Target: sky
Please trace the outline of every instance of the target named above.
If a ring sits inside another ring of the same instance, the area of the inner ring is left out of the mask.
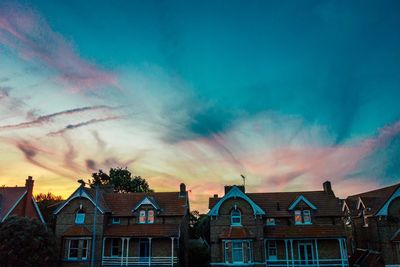
[[[241,173],[246,177],[246,192],[321,190],[323,181],[330,180],[337,196],[341,197],[399,182],[400,171],[400,31],[399,1],[180,1],[76,1],[0,1],[0,185],[23,185],[28,174],[35,178],[35,192],[49,192],[67,197],[76,189],[78,178],[89,179],[92,173],[100,169],[106,171],[112,167],[127,167],[135,174],[144,177],[156,191],[178,190],[182,181],[190,191],[191,208],[206,211],[208,198],[216,193],[222,195],[224,184],[242,184]]]

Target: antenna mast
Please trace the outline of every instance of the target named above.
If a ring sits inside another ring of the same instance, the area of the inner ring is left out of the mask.
[[[243,174],[239,175],[242,177],[243,181],[243,186],[245,187],[246,182],[246,178]]]

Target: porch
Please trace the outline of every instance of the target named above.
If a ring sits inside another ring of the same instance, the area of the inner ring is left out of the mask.
[[[336,266],[341,267],[349,267],[345,238],[340,238],[330,239],[324,238],[322,239],[316,238],[314,239],[265,239],[265,260],[266,266],[281,267],[332,267]]]
[[[150,237],[146,238],[118,237],[103,237],[102,265],[103,267],[120,266],[177,266],[178,262],[178,240],[176,237],[162,238],[154,238]]]

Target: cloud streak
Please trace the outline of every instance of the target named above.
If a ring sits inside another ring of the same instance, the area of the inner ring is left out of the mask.
[[[106,87],[118,87],[117,79],[115,75],[80,57],[74,50],[71,44],[64,39],[61,35],[53,30],[43,17],[28,7],[17,5],[5,4],[0,6],[0,42],[16,52],[22,59],[34,62],[38,60],[57,73],[56,80],[64,86],[70,91],[77,92],[91,90]]]

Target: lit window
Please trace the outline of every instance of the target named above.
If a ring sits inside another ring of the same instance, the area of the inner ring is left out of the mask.
[[[302,224],[302,217],[301,212],[300,210],[296,210],[295,213],[295,224]]]
[[[152,210],[148,210],[148,212],[147,223],[152,224],[154,223],[154,211]]]
[[[311,215],[310,210],[304,210],[303,213],[303,223],[306,224],[311,224]]]
[[[267,226],[275,226],[276,224],[275,218],[267,218],[266,223]]]
[[[76,259],[78,258],[79,244],[79,240],[77,239],[75,240],[69,240],[69,246],[68,255],[68,259]]]
[[[84,224],[85,220],[85,212],[82,210],[80,210],[76,213],[75,224]]]
[[[276,241],[274,240],[268,240],[268,260],[277,260],[277,248]]]
[[[232,210],[231,215],[231,225],[234,226],[240,226],[241,224],[241,214],[239,210],[235,209],[236,210]]]
[[[81,241],[83,242],[82,249],[82,259],[86,260],[88,257],[88,247],[89,243],[88,241],[90,240],[85,239]]]
[[[139,216],[139,223],[143,224],[146,223],[146,212],[145,210],[141,210]]]
[[[120,218],[118,217],[113,217],[112,220],[112,224],[120,224]]]

